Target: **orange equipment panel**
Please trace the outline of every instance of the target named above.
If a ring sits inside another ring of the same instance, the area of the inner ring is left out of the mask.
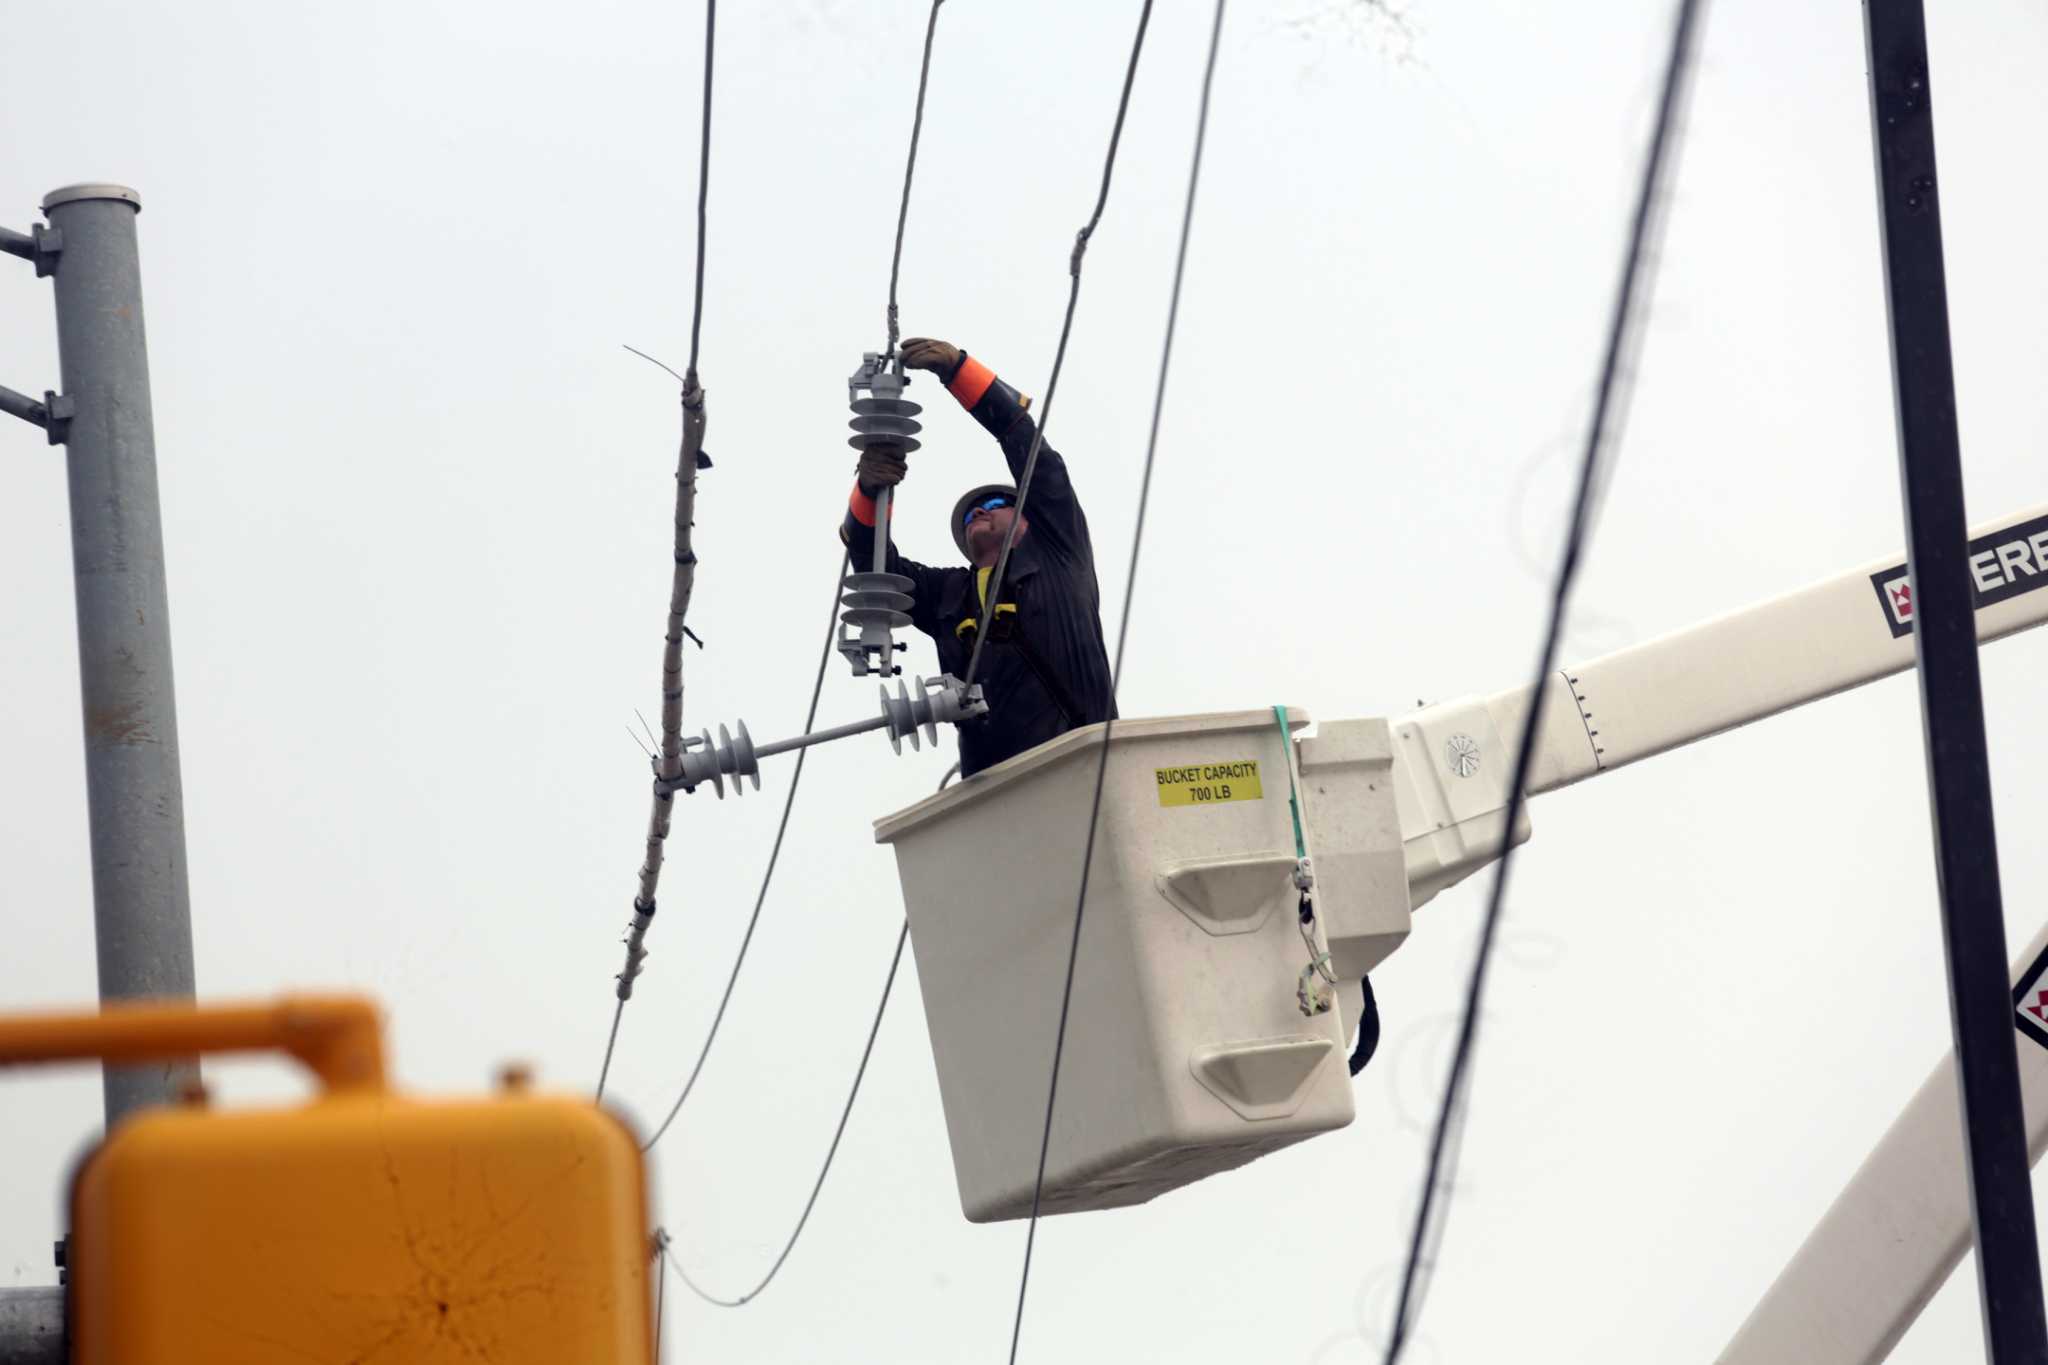
[[[275,1048],[294,1053],[321,1077],[324,1091],[303,1106],[218,1112],[199,1104],[144,1110],[124,1120],[78,1169],[71,1192],[69,1327],[73,1365],[268,1365],[301,1359],[378,1365],[644,1363],[654,1359],[646,1189],[639,1145],[620,1121],[583,1099],[530,1094],[520,1085],[486,1098],[443,1102],[403,1098],[385,1088],[376,1014],[362,999],[302,997],[255,1007],[123,1006],[95,1015],[0,1018],[0,1063],[94,1056],[121,1063],[227,1049]]]

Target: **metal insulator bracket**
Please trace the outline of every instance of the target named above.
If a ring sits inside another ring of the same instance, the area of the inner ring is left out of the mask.
[[[914,419],[922,410],[920,404],[902,397],[911,380],[903,372],[901,360],[870,352],[864,354],[861,366],[848,379],[849,405],[855,415],[848,423],[853,432],[847,443],[860,452],[877,445],[893,445],[908,453],[921,447],[917,437],[922,425]]]
[[[0,412],[17,417],[45,430],[50,445],[65,444],[68,439],[70,424],[76,412],[76,402],[68,396],[46,390],[40,403],[25,394],[0,385]]]

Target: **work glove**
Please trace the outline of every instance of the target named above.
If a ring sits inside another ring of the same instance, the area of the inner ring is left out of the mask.
[[[927,338],[908,338],[903,341],[901,351],[906,368],[928,371],[936,375],[942,383],[950,385],[966,356],[960,348],[944,341]]]
[[[901,482],[908,470],[904,452],[895,446],[875,446],[863,451],[858,463],[858,479],[861,490],[871,497],[886,488],[891,488]]]

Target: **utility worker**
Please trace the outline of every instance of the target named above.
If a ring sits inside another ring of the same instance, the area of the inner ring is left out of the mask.
[[[988,714],[958,725],[963,778],[1080,726],[1101,722],[1116,715],[1099,612],[1099,591],[1087,521],[1075,495],[1064,459],[1048,445],[1041,444],[1025,516],[1018,516],[1016,486],[997,482],[973,487],[957,501],[951,515],[952,539],[971,567],[934,567],[904,558],[890,542],[886,569],[913,580],[912,625],[935,641],[941,671],[964,678],[978,634],[989,631],[976,676],[988,703]],[[1013,477],[1020,480],[1037,429],[1025,397],[959,348],[942,341],[912,337],[901,344],[905,367],[930,372],[1001,445]],[[863,453],[841,533],[858,569],[873,563],[876,494],[901,482],[907,467],[901,449],[879,446]],[[986,603],[992,573],[1013,521],[1017,532],[997,604]]]

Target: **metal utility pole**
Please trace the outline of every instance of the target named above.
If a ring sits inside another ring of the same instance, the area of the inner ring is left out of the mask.
[[[0,1292],[0,1365],[67,1365],[69,1356],[64,1309],[66,1290],[62,1287],[11,1288]]]
[[[193,996],[194,970],[165,572],[137,244],[138,194],[117,184],[82,184],[51,191],[41,205],[49,224],[26,234],[0,231],[0,249],[34,262],[38,276],[53,277],[62,390],[37,402],[7,390],[0,409],[45,427],[51,442],[66,444],[90,827],[100,999]],[[108,1125],[140,1106],[172,1100],[191,1065],[107,1068],[103,1080]]]
[[[2048,1362],[2048,1346],[2003,922],[1976,638],[1977,566],[1984,558],[1968,540],[1948,321],[1925,21],[1921,0],[1865,0],[1865,24],[1909,574],[1934,840],[1986,1343],[1992,1362]]]

